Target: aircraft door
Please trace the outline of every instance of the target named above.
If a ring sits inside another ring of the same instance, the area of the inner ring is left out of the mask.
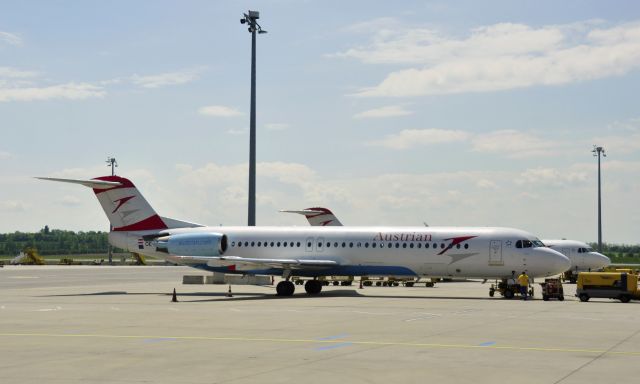
[[[316,243],[316,251],[319,252],[323,252],[324,248],[324,238],[322,237],[318,237]]]
[[[306,252],[311,252],[313,251],[314,239],[313,237],[308,237],[306,240],[306,249],[305,247]]]
[[[489,265],[500,266],[504,265],[504,262],[502,254],[502,240],[490,240],[490,250]]]

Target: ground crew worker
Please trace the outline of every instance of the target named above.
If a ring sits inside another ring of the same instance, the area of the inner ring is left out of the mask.
[[[525,271],[523,271],[518,277],[518,283],[520,287],[520,291],[524,301],[527,299],[529,283],[529,278]]]

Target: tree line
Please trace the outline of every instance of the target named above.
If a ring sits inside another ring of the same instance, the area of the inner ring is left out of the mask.
[[[36,249],[40,255],[66,255],[89,254],[104,254],[108,252],[108,232],[95,231],[81,232],[53,229],[50,230],[46,225],[41,231],[33,233],[19,232],[0,234],[0,256],[15,256],[27,248],[32,247]],[[113,252],[123,252],[118,249]]]

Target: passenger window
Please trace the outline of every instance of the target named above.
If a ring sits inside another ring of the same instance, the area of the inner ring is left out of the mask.
[[[520,240],[519,239],[516,243],[516,248],[522,248],[522,241]]]
[[[246,246],[244,247],[248,246],[249,242],[248,244],[248,241],[245,241],[244,245]]]
[[[468,249],[469,245],[470,244],[465,244],[464,247],[466,249]]]
[[[414,248],[414,244],[412,243],[410,243],[410,248]]]
[[[258,247],[260,247],[262,243],[259,241],[257,244]]]
[[[235,247],[235,242],[234,240],[231,244],[232,247]]]
[[[460,249],[461,245],[459,244],[457,244],[456,247],[458,249]]]
[[[358,248],[362,247],[361,246],[361,242],[358,242],[357,245]]]
[[[395,245],[396,248],[399,248],[400,246],[399,242],[398,244],[397,242]]]
[[[442,242],[440,246],[442,250],[444,247],[445,249],[445,244],[443,243]]]
[[[372,248],[376,248],[377,247],[377,243],[373,242],[375,243],[372,243]]]
[[[279,242],[277,242],[277,247],[280,247],[281,243]]]
[[[296,244],[297,247],[300,247],[301,245],[300,241],[299,243],[298,241]]]
[[[368,242],[365,242],[365,248],[368,248],[369,246]]]
[[[272,247],[274,247],[274,242],[271,242],[270,245]]]
[[[312,247],[312,243],[310,242],[308,242],[307,245],[307,247]]]
[[[238,247],[242,247],[242,242],[238,242]]]
[[[334,242],[334,247],[337,248],[338,248],[338,242]]]
[[[407,246],[407,244],[405,243],[403,243],[403,248],[406,248]]]
[[[255,242],[253,240],[251,243],[252,248],[253,247],[255,246]]]
[[[417,248],[421,248],[422,246],[421,242],[420,244],[419,242],[417,245]]]
[[[346,243],[344,241],[342,244],[342,248],[345,248],[346,247]]]
[[[286,247],[287,247],[287,242],[283,242],[283,246]]]
[[[353,248],[353,242],[350,242],[349,245],[350,248]]]
[[[392,243],[388,243],[388,248],[392,248]]]

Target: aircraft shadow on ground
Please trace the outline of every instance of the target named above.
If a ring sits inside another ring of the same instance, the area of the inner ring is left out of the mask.
[[[308,295],[303,291],[287,297],[278,296],[273,292],[264,293],[252,292],[240,292],[236,293],[232,292],[231,298],[228,292],[191,292],[177,293],[178,301],[187,302],[243,301],[264,300],[305,299],[314,298],[312,299],[347,297],[375,298],[386,299],[411,299],[434,300],[480,300],[484,301],[499,300],[506,300],[501,297],[467,297],[435,295],[393,295],[371,294],[362,294],[356,289],[343,289],[335,290],[325,291],[317,295]],[[98,292],[71,294],[43,295],[37,297],[74,297],[127,295],[134,296],[162,296],[171,297],[173,293],[161,292],[138,292],[116,291],[106,291],[102,292]],[[592,300],[588,304],[621,304],[616,300]],[[510,301],[520,301],[520,299],[507,300]],[[534,300],[538,301],[542,298],[535,298]],[[640,304],[638,301],[630,303]]]

